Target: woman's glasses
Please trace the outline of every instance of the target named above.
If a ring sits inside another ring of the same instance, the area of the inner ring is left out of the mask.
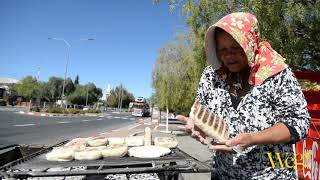
[[[231,54],[237,54],[237,55],[242,53],[243,51],[242,47],[241,46],[237,46],[237,47],[224,48],[218,49],[217,47],[216,52],[218,56],[225,56]]]

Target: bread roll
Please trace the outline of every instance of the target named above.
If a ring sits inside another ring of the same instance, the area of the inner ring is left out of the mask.
[[[100,151],[102,155],[104,158],[109,157],[122,157],[126,155],[128,151],[128,146],[123,144],[122,145],[118,144],[119,145],[110,145],[103,149],[100,149]]]
[[[74,154],[74,158],[77,160],[96,160],[101,158],[102,156],[101,152],[99,150],[93,149],[92,150],[86,149],[87,150],[76,152]]]
[[[154,140],[154,145],[157,146],[169,148],[173,148],[177,147],[178,143],[177,139],[174,137],[155,137]]]
[[[109,137],[108,140],[109,145],[121,145],[125,143],[125,139],[121,137]]]
[[[143,146],[144,144],[144,137],[142,136],[129,136],[131,137],[126,137],[125,140],[125,144],[128,146]]]
[[[76,138],[72,140],[65,144],[64,146],[68,146],[79,145],[86,145],[88,140],[90,139],[88,138]]]
[[[108,141],[108,139],[103,137],[97,137],[95,138],[89,139],[87,143],[88,143],[89,146],[93,147],[102,146],[106,146]]]

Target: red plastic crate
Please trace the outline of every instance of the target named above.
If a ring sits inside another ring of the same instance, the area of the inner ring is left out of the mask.
[[[307,102],[307,106],[309,113],[311,117],[311,121],[309,131],[306,139],[298,142],[296,145],[297,170],[299,179],[312,180],[320,180],[320,121],[320,90],[309,90],[307,91],[303,91]],[[307,79],[313,82],[320,82],[320,71],[302,71],[294,73],[298,79]]]

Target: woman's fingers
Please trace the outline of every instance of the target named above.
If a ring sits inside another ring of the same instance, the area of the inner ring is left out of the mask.
[[[188,133],[192,133],[194,126],[193,122],[191,121],[186,117],[181,115],[177,115],[176,118],[180,121],[185,124],[186,132]]]
[[[188,118],[184,116],[180,115],[177,115],[176,118],[183,123],[186,124],[188,123]]]
[[[193,122],[191,121],[186,117],[181,115],[177,115],[176,118],[180,121],[185,124],[186,132],[191,133],[191,137],[192,137],[203,144],[207,145],[208,144],[210,143],[205,139],[206,136],[202,130],[196,126],[195,126]]]
[[[227,145],[222,145],[216,144],[218,145],[211,145],[210,144],[209,149],[215,151],[230,152],[234,152],[233,151],[232,147],[226,146]]]

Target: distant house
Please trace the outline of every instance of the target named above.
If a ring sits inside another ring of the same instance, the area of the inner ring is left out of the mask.
[[[9,92],[10,92],[9,85],[14,84],[16,84],[20,81],[12,78],[1,78],[0,76],[0,99],[2,99],[6,98]]]

